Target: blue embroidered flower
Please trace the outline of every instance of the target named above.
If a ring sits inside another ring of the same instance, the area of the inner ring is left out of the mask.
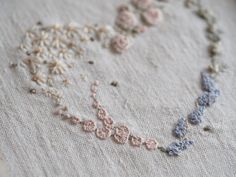
[[[201,86],[203,90],[203,91],[207,91],[210,92],[214,90],[216,90],[216,84],[214,79],[206,72],[202,72],[201,75]]]
[[[169,145],[166,149],[167,154],[171,156],[178,156],[181,152],[185,150],[194,143],[192,142],[194,141],[184,139],[184,140],[178,142],[174,142]]]
[[[173,131],[174,136],[176,136],[178,138],[184,137],[186,135],[187,131],[187,126],[186,122],[182,116],[178,121]]]
[[[216,90],[212,90],[211,92],[204,92],[198,99],[198,101],[197,99],[199,105],[202,106],[210,106],[214,103],[215,103],[217,98],[220,94],[220,92],[217,88]]]
[[[206,108],[203,106],[201,106],[199,107],[191,113],[188,115],[189,122],[192,124],[196,125],[202,122],[204,110]]]

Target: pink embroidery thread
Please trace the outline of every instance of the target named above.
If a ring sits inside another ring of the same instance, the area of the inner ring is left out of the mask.
[[[111,47],[114,52],[118,53],[122,53],[123,51],[128,49],[129,45],[129,40],[127,36],[121,35],[117,35],[111,39]]]
[[[131,12],[127,10],[124,10],[124,9],[120,12],[119,13],[116,20],[116,25],[125,30],[132,30],[137,24],[137,20],[135,15]]]
[[[136,136],[131,136],[130,141],[131,141],[131,145],[138,147],[140,147],[142,145],[143,141],[144,140],[140,137]]]
[[[98,109],[97,116],[100,120],[106,119],[106,118],[108,115],[107,111],[105,109],[101,108],[102,109]]]
[[[96,135],[98,138],[103,140],[111,136],[111,130],[104,127],[102,128],[100,128],[96,129]]]
[[[96,125],[94,121],[90,120],[85,120],[83,123],[83,130],[87,132],[91,132],[95,131],[96,127]]]
[[[158,23],[158,22],[162,20],[162,14],[160,10],[156,8],[151,8],[147,10],[148,11],[143,12],[142,16],[145,22],[149,25],[154,25]]]
[[[119,124],[115,124],[113,118],[109,115],[107,111],[99,102],[96,97],[99,83],[99,81],[94,81],[91,85],[91,97],[93,101],[92,103],[92,107],[97,110],[97,114],[96,115],[98,119],[102,122],[103,126],[104,127],[101,127],[97,128],[96,123],[92,120],[85,120],[81,121],[80,118],[69,113],[67,107],[61,107],[57,108],[54,114],[60,116],[64,119],[68,119],[71,123],[75,125],[82,124],[82,127],[85,132],[94,132],[95,130],[96,137],[102,140],[104,140],[110,137],[111,136],[113,136],[114,141],[119,144],[126,144],[130,139],[130,143],[132,146],[139,147],[144,144],[146,147],[148,150],[152,150],[156,149],[157,145],[157,144],[156,140],[152,139],[148,139],[145,143],[143,142],[143,138],[139,137],[140,136],[131,135],[128,127],[124,125]]]
[[[70,121],[72,122],[70,123],[77,125],[75,124],[80,124],[80,119],[77,117],[73,116]]]
[[[114,139],[117,143],[121,144],[125,144],[128,140],[130,132],[127,126],[122,125],[120,126],[115,127]]]
[[[112,129],[113,127],[113,123],[114,123],[111,117],[105,117],[107,118],[103,119],[103,123],[106,128]]]
[[[155,150],[156,149],[158,144],[156,140],[154,139],[147,139],[145,142],[146,148],[149,150]]]

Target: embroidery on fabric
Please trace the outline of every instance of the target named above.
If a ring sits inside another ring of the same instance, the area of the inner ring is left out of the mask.
[[[71,82],[66,76],[67,71],[76,67],[77,59],[83,57],[86,52],[86,45],[95,41],[99,41],[102,47],[109,49],[114,53],[121,54],[130,47],[136,36],[146,31],[163,20],[163,16],[161,8],[152,0],[132,0],[129,4],[120,5],[117,9],[117,15],[114,26],[104,25],[90,25],[80,26],[74,23],[70,23],[65,25],[59,24],[44,26],[42,22],[38,22],[36,26],[27,31],[19,48],[24,54],[24,58],[21,63],[21,65],[27,66],[31,80],[35,88],[30,88],[29,93],[34,94],[41,93],[50,98],[56,103],[57,107],[54,114],[69,122],[74,125],[81,125],[82,129],[86,132],[94,133],[99,139],[104,140],[110,137],[118,144],[125,144],[129,141],[132,146],[137,147],[145,146],[147,150],[153,150],[157,149],[171,156],[176,156],[193,144],[193,141],[187,139],[186,136],[188,132],[188,122],[193,125],[199,124],[203,121],[204,111],[215,103],[220,94],[220,92],[216,85],[215,78],[226,67],[216,58],[220,53],[220,31],[216,26],[216,19],[199,1],[191,0],[185,0],[186,7],[196,11],[197,16],[204,20],[207,26],[207,38],[210,44],[208,50],[211,61],[209,68],[201,73],[201,86],[203,93],[196,99],[197,105],[195,110],[188,115],[186,119],[181,115],[173,130],[173,135],[180,140],[172,143],[165,148],[158,143],[156,139],[152,138],[145,138],[141,136],[133,134],[125,124],[116,123],[106,109],[97,99],[97,90],[99,85],[99,81],[92,82],[91,89],[92,107],[97,111],[96,115],[102,126],[94,121],[89,119],[82,120],[79,116],[71,114],[66,106],[62,102],[63,98],[63,94],[57,89],[56,85],[61,84],[67,87]],[[111,86],[118,87],[118,81],[112,81]],[[15,68],[19,65],[14,63],[10,65],[11,70]],[[92,60],[88,60],[89,65],[95,64]],[[82,79],[86,80],[86,76],[81,76]]]

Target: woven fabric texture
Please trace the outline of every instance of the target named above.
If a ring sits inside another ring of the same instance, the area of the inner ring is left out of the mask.
[[[217,81],[221,90],[221,95],[217,101],[211,108],[207,109],[203,123],[199,126],[191,127],[188,137],[196,143],[178,157],[169,157],[159,151],[150,152],[143,148],[134,148],[129,145],[119,145],[113,142],[112,139],[101,141],[91,134],[85,133],[79,128],[66,123],[52,115],[53,106],[50,99],[41,95],[31,95],[27,92],[30,85],[30,78],[28,72],[20,65],[15,70],[9,68],[9,63],[21,60],[16,49],[27,29],[40,20],[44,23],[66,23],[74,21],[80,24],[95,23],[113,25],[116,15],[116,6],[127,1],[119,0],[20,0],[0,0],[0,135],[1,169],[4,168],[2,176],[23,177],[101,177],[139,177],[168,177],[194,177],[198,176],[217,177],[231,177],[236,176],[236,83],[236,32],[236,0],[209,0],[202,2],[215,13],[223,31],[222,38],[223,54],[220,59],[229,66],[227,70],[218,77]],[[207,52],[207,42],[204,31],[205,25],[192,11],[185,8],[182,1],[170,0],[164,7],[164,20],[159,24],[135,39],[132,47],[122,55],[115,55],[103,48],[96,42],[90,46],[86,58],[78,60],[78,66],[76,70],[70,73],[70,77],[78,81],[66,89],[62,89],[66,101],[74,112],[83,117],[96,120],[95,112],[91,108],[91,102],[89,88],[92,81],[96,79],[101,82],[98,92],[98,98],[117,122],[123,123],[129,126],[134,133],[156,138],[160,144],[167,145],[176,140],[170,133],[180,114],[185,116],[194,109],[194,102],[201,92],[200,83],[200,72],[210,64]],[[207,125],[214,127],[214,133],[203,132],[203,127]],[[112,87],[109,83],[116,79],[119,83],[119,87]],[[87,75],[87,82],[79,79],[81,74]],[[93,60],[95,65],[88,65],[87,60]]]

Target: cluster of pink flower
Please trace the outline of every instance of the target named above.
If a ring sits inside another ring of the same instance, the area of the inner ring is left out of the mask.
[[[137,136],[131,135],[129,128],[127,126],[118,124],[119,125],[114,125],[114,122],[112,118],[104,107],[102,107],[96,97],[97,92],[97,88],[99,83],[100,82],[96,81],[91,85],[91,92],[92,92],[91,96],[93,100],[92,107],[97,110],[97,118],[102,121],[104,127],[96,129],[96,136],[101,139],[105,139],[113,135],[114,141],[120,144],[125,144],[129,139],[131,144],[131,145],[139,147],[143,144],[145,144],[146,148],[149,150],[153,150],[157,148],[157,141],[154,139],[148,139],[144,142],[143,138]]]
[[[131,0],[131,3],[135,9],[137,13],[135,14],[128,5],[122,5],[118,7],[118,14],[115,23],[117,27],[121,29],[124,34],[120,34],[115,36],[111,41],[111,47],[114,52],[121,53],[129,47],[129,41],[127,36],[128,36],[130,32],[142,33],[146,31],[149,26],[157,24],[162,18],[162,14],[160,10],[157,8],[153,6],[153,0]],[[141,18],[143,23],[139,25],[139,18]]]
[[[149,150],[154,150],[157,148],[158,144],[156,140],[154,139],[149,138],[145,140],[144,139],[144,138],[138,136],[132,135],[128,127],[124,125],[120,124],[115,124],[111,116],[110,116],[105,108],[101,106],[96,97],[97,92],[97,88],[100,82],[96,81],[91,85],[91,96],[93,100],[92,107],[97,110],[97,118],[101,121],[103,126],[99,127],[96,126],[98,125],[94,122],[96,121],[85,119],[87,120],[82,120],[77,116],[68,113],[68,109],[65,107],[59,107],[54,113],[55,115],[59,115],[60,116],[64,119],[69,120],[73,125],[81,124],[84,131],[87,132],[95,132],[96,135],[99,139],[104,140],[112,136],[115,142],[119,144],[126,144],[129,140],[131,145],[136,147],[140,147],[141,145],[145,145],[146,149]]]

